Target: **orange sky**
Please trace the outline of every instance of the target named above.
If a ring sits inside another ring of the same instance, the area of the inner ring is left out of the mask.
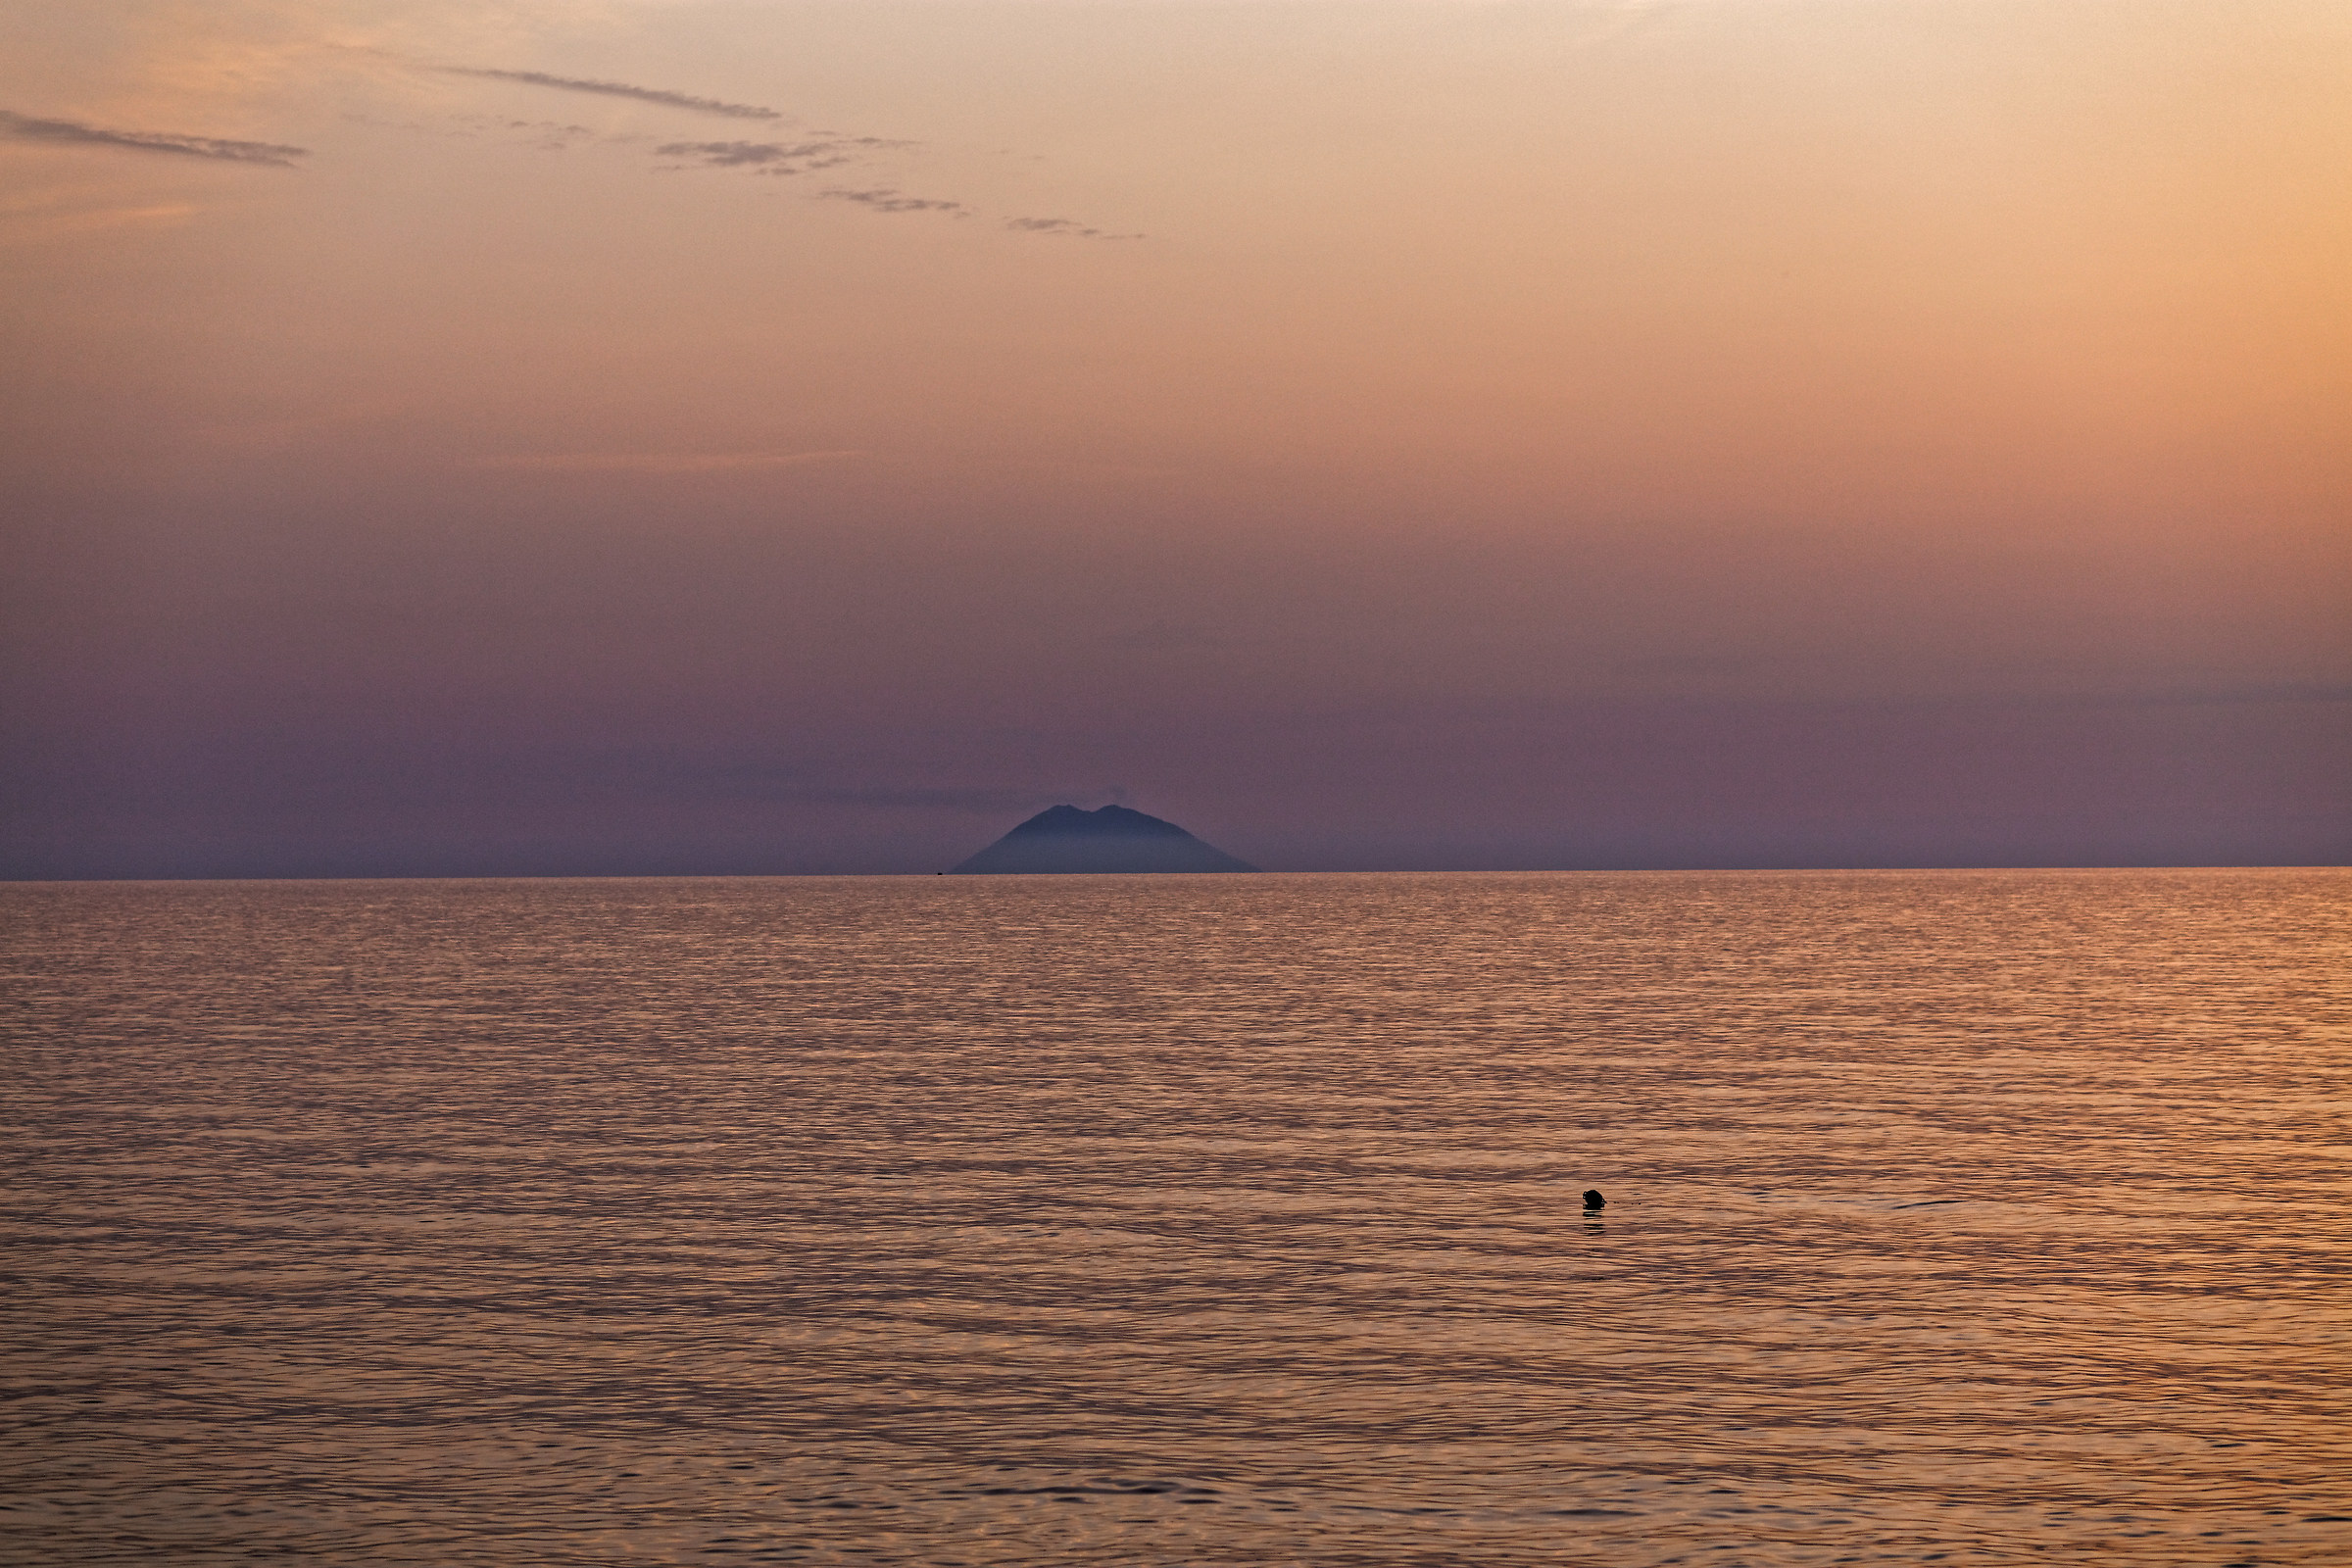
[[[75,866],[74,846],[290,832],[218,781],[192,824],[136,767],[223,746],[336,779],[373,771],[320,714],[375,713],[381,755],[454,757],[388,817],[324,782],[304,798],[337,835],[511,845],[512,817],[468,817],[457,777],[511,776],[523,730],[567,756],[588,738],[806,780],[764,804],[790,865],[894,864],[888,845],[961,843],[1011,803],[1125,784],[1144,808],[1222,815],[1236,853],[1282,864],[1285,792],[1350,797],[1364,845],[1473,800],[1484,856],[1540,858],[1663,761],[1544,792],[1527,715],[1564,705],[1713,705],[1746,735],[1768,705],[2266,705],[2260,743],[2191,728],[2134,751],[2132,776],[2175,804],[2218,745],[2271,759],[2198,798],[2214,826],[2265,811],[2306,824],[2277,856],[2338,853],[2352,626],[2352,11],[2332,0],[1291,4],[122,3],[15,3],[0,80],[0,251],[8,303],[0,504],[15,517],[9,679],[21,752],[74,758],[17,785],[18,866]],[[1359,724],[1272,779],[1200,761],[1265,727]],[[967,814],[840,816],[841,797],[970,792]],[[2099,779],[2001,808],[2092,831]],[[1450,757],[1492,751],[1493,776],[1396,760],[1396,724]],[[1920,798],[1917,842],[1952,843],[1962,806]],[[1783,818],[1726,797],[1717,825]],[[581,842],[637,831],[620,806]],[[1835,746],[1797,771],[1842,776]]]

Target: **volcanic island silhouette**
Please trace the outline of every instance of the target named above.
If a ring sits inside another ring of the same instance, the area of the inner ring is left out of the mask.
[[[1069,805],[1057,805],[1017,825],[995,843],[950,869],[952,874],[1048,874],[1171,872],[1250,872],[1257,868],[1207,844],[1176,824],[1112,804],[1091,812]]]

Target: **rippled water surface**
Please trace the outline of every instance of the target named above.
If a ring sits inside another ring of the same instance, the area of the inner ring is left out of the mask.
[[[2071,1562],[2125,1564],[2352,1563],[2352,873],[2218,871],[1657,874],[92,885],[5,887],[6,1314],[0,1556],[19,1562],[1158,1564]]]

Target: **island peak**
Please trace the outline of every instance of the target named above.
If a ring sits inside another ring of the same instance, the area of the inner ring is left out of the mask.
[[[1067,804],[1051,807],[1014,827],[992,845],[950,869],[955,874],[1053,874],[1253,871],[1257,868],[1209,845],[1174,823],[1115,804],[1091,811]]]

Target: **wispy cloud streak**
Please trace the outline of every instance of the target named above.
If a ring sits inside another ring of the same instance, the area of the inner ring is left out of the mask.
[[[171,133],[113,129],[75,122],[32,118],[0,109],[0,132],[14,139],[110,147],[216,160],[294,168],[293,159],[308,156],[308,149],[296,146]]]
[[[504,119],[482,116],[459,116],[457,121],[460,124],[514,136],[529,138],[534,145],[544,150],[561,151],[582,142],[596,140],[596,131],[584,125],[547,121],[526,121],[509,118]]]
[[[833,187],[819,193],[820,199],[854,202],[884,213],[910,213],[935,212],[959,217],[970,216],[971,208],[959,201],[911,197],[890,188],[858,190]]]
[[[864,449],[835,449],[781,453],[641,453],[608,452],[508,455],[480,460],[474,466],[491,469],[548,472],[622,472],[683,474],[782,468],[865,456]]]
[[[877,137],[846,137],[822,135],[790,142],[710,141],[665,143],[654,148],[658,156],[691,160],[710,168],[747,169],[759,174],[788,175],[844,165],[872,152],[909,147],[912,143]]]
[[[442,74],[507,81],[563,91],[625,98],[687,111],[745,120],[777,121],[785,118],[780,112],[761,106],[738,104],[674,91],[605,80],[564,77],[543,73],[481,68],[440,67]]]
[[[975,814],[1030,812],[1062,797],[1050,792],[1011,789],[830,786],[774,781],[760,769],[743,769],[713,773],[709,780],[722,792],[750,799],[858,807],[888,809],[945,810]]]
[[[1067,219],[1017,217],[1006,220],[1004,225],[1007,229],[1022,232],[1079,238],[1112,240],[1145,238],[1141,233],[1113,233]]]
[[[517,765],[531,771],[550,770],[571,780],[586,777],[612,781],[638,795],[670,799],[721,799],[808,803],[895,809],[943,810],[975,814],[1031,813],[1055,802],[1128,798],[1125,787],[975,785],[944,786],[907,783],[848,782],[826,778],[822,766],[795,760],[747,756],[681,756],[675,747],[630,748],[574,753],[543,753],[516,758]]]
[[[875,136],[847,136],[820,129],[779,139],[680,139],[653,146],[655,157],[672,161],[667,169],[700,168],[766,176],[793,176],[859,164],[876,154],[918,147],[918,142]],[[610,80],[561,76],[546,73],[475,67],[434,66],[422,68],[448,74],[631,99],[688,111],[751,120],[777,121],[787,118],[773,109]],[[884,214],[933,214],[961,219],[982,215],[960,200],[915,196],[891,186],[835,186],[813,193],[817,199],[854,203]],[[1014,232],[1092,240],[1141,240],[1142,233],[1114,233],[1064,217],[1015,217],[1003,220],[1004,227]],[[549,128],[541,144],[554,149],[566,145],[581,127]],[[514,121],[512,129],[533,128]]]

